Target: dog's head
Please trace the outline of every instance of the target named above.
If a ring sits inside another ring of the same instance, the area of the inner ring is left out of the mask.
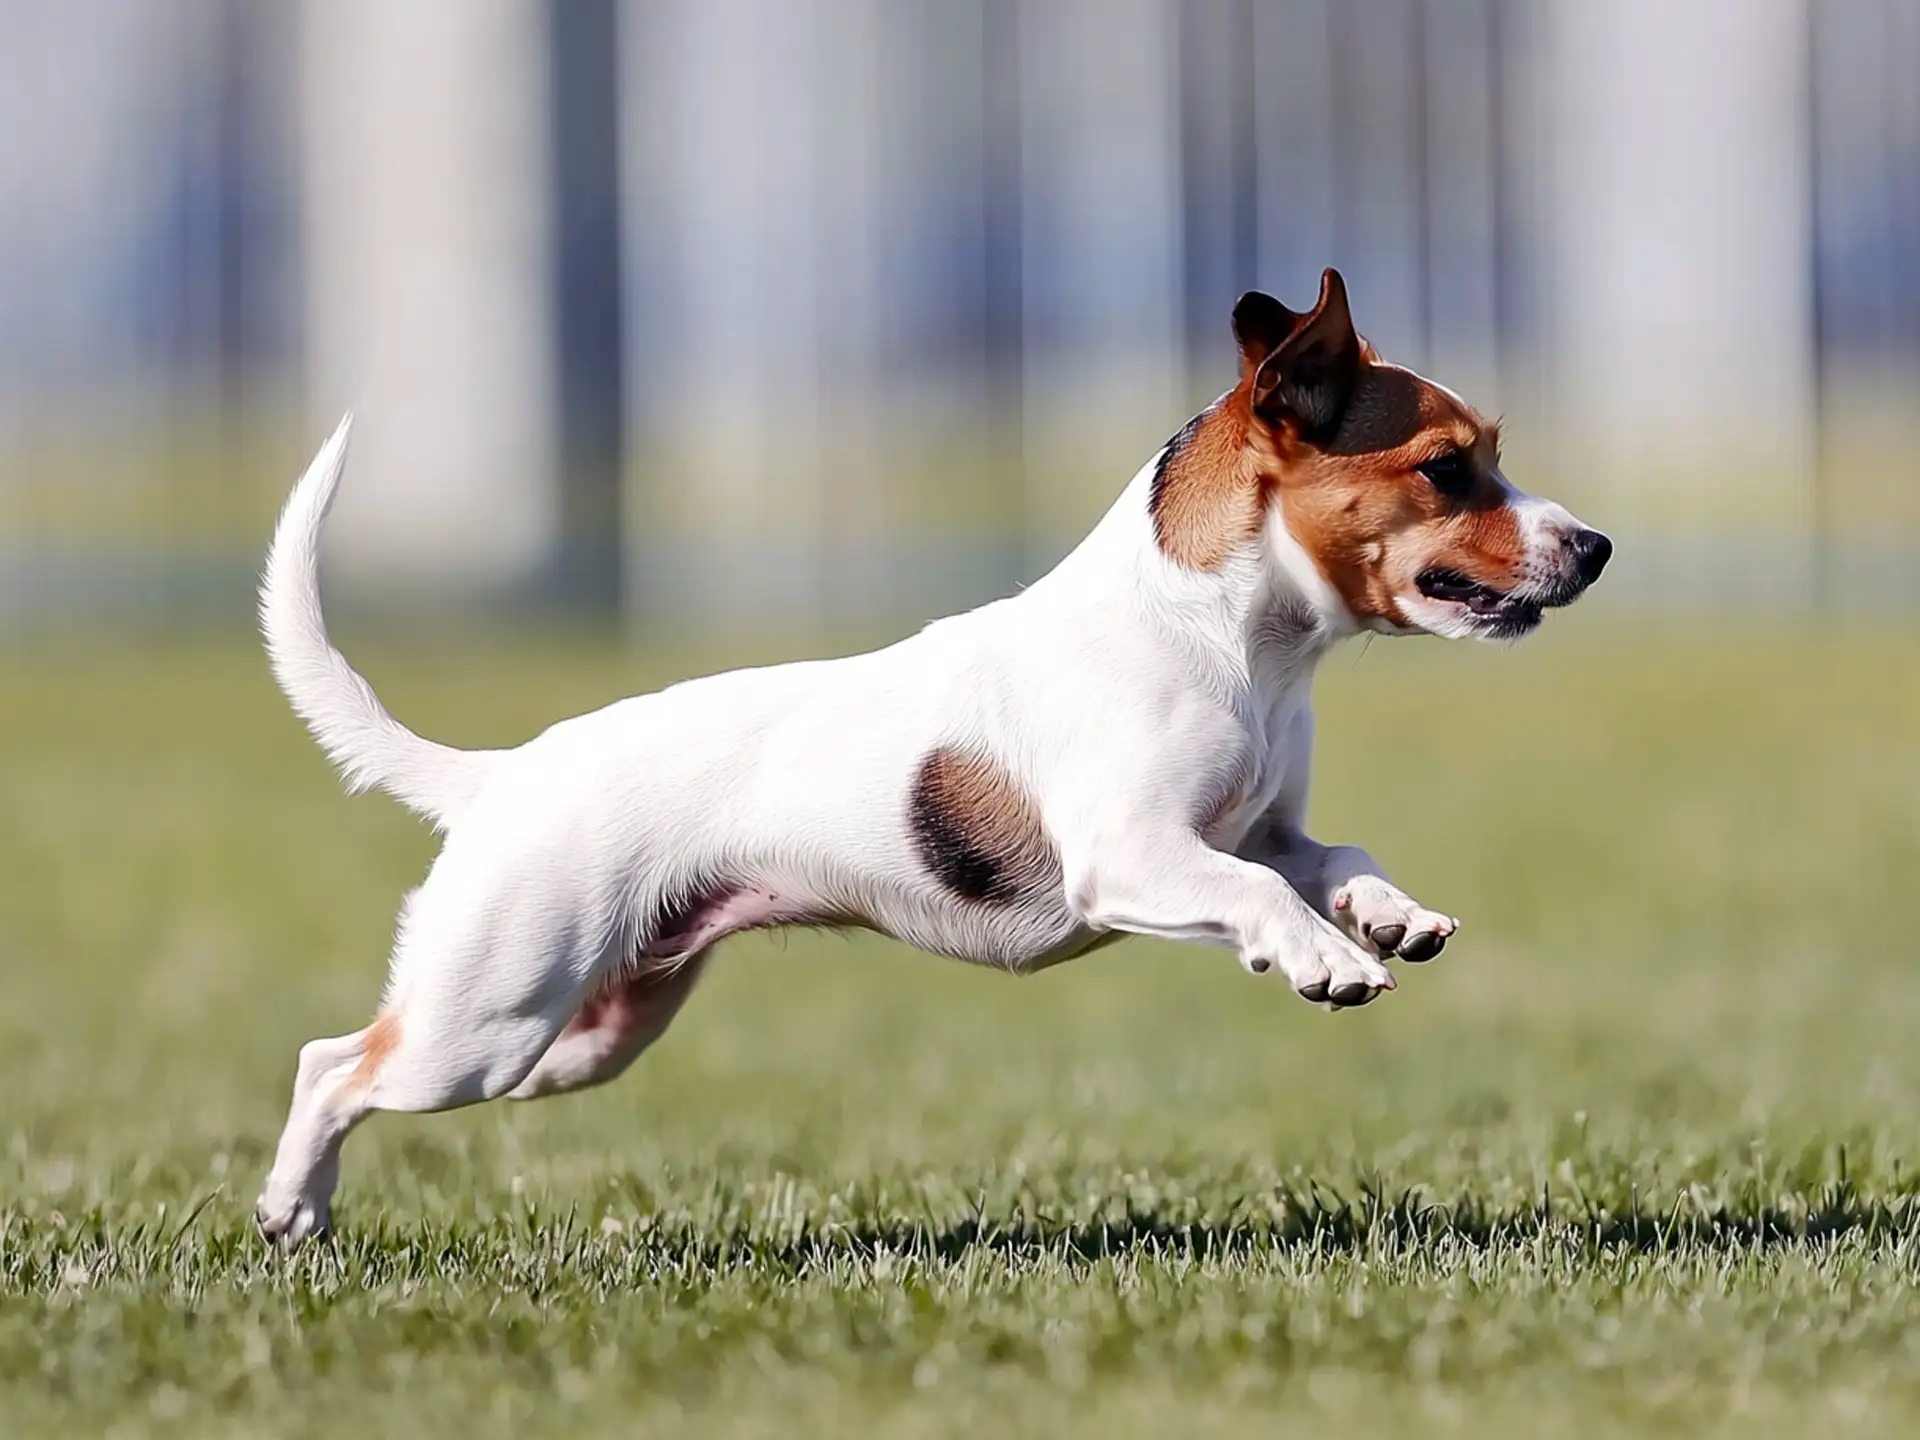
[[[1558,505],[1517,491],[1501,473],[1498,428],[1445,388],[1384,360],[1354,330],[1342,277],[1328,269],[1317,305],[1304,315],[1257,291],[1243,296],[1232,313],[1242,371],[1239,386],[1180,433],[1161,457],[1152,492],[1154,531],[1168,557],[1193,568],[1216,569],[1250,546],[1265,546],[1279,565],[1310,561],[1324,599],[1356,627],[1385,632],[1516,640],[1539,624],[1545,609],[1570,603],[1598,578],[1611,555],[1611,543]]]

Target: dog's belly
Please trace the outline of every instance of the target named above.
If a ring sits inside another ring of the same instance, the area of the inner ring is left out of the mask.
[[[874,930],[935,954],[1028,974],[1071,959],[1120,937],[1076,924],[1061,895],[1023,895],[1003,905],[903,890],[838,900],[821,898],[820,887],[763,879],[713,885],[662,915],[638,958],[641,964],[672,964],[707,949],[728,936],[752,930],[796,926]]]
[[[1125,938],[1122,931],[1097,931],[1083,927],[1076,927],[1065,942],[1054,948],[1017,963],[1013,967],[1018,973],[1029,974],[1075,959]]]
[[[875,898],[871,927],[931,953],[1025,974],[1074,958],[1106,937],[1081,925],[1070,911],[1060,887],[1039,885],[991,900],[958,895],[943,887],[906,884]]]
[[[933,953],[1020,973],[1031,973],[1073,959],[1113,937],[1076,924],[1062,900],[1054,899],[1000,910],[966,901],[939,905],[918,924],[911,921],[892,934]]]

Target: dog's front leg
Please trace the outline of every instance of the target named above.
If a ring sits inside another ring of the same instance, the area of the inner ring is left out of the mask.
[[[1419,962],[1434,958],[1458,928],[1458,919],[1425,908],[1389,881],[1377,861],[1361,847],[1324,845],[1293,826],[1277,823],[1258,828],[1241,849],[1247,858],[1282,875],[1308,905],[1374,954]]]
[[[1395,983],[1383,964],[1311,908],[1275,870],[1214,850],[1189,830],[1138,830],[1062,857],[1069,903],[1079,920],[1090,928],[1217,944],[1236,949],[1244,967],[1254,974],[1281,972],[1304,998],[1341,1007],[1364,1005]]]
[[[1292,717],[1280,751],[1285,763],[1285,780],[1262,821],[1256,823],[1236,848],[1237,854],[1282,876],[1312,909],[1373,955],[1425,962],[1437,955],[1458,926],[1456,918],[1427,909],[1391,883],[1377,861],[1362,847],[1325,845],[1304,833],[1314,739],[1314,718],[1310,708],[1303,706]]]

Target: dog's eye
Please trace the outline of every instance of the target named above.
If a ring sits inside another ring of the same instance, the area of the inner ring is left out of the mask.
[[[1472,489],[1474,475],[1466,457],[1461,451],[1454,450],[1436,457],[1419,466],[1420,471],[1442,495],[1450,499],[1463,499]]]

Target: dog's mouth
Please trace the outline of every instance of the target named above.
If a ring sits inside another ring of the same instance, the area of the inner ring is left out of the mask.
[[[1497,589],[1450,568],[1435,566],[1422,571],[1416,578],[1416,588],[1426,598],[1461,608],[1477,634],[1496,639],[1516,638],[1529,632],[1541,622],[1544,609],[1554,600]]]

